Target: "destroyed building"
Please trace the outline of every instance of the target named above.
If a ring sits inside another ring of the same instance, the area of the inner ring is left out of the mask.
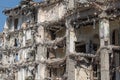
[[[4,29],[2,33],[0,33],[0,80],[120,80],[120,22],[120,0],[44,0],[40,2],[36,2],[33,0],[21,0],[20,4],[14,8],[9,9],[5,9],[3,12],[7,17],[5,24]]]

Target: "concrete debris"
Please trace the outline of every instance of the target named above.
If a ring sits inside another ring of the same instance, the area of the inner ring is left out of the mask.
[[[120,0],[44,0],[40,2],[37,2],[33,0],[21,0],[20,4],[17,7],[9,9],[5,9],[3,12],[7,17],[3,31],[0,35],[0,80],[120,80],[120,22]]]

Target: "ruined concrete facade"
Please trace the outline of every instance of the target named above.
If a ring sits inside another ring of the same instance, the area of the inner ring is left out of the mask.
[[[120,74],[119,70],[120,62],[120,32],[120,2],[119,0],[65,0],[45,0],[41,2],[35,2],[31,0],[22,0],[18,6],[14,8],[4,10],[3,12],[7,17],[3,31],[0,35],[0,62],[1,60],[0,69],[0,80],[120,80]]]

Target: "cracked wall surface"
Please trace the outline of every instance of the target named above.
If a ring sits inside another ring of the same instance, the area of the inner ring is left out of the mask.
[[[4,29],[2,33],[0,33],[0,80],[118,80],[120,79],[119,64],[120,66],[119,60],[120,42],[119,34],[120,26],[119,19],[120,5],[118,0],[114,1],[110,0],[105,2],[104,0],[100,1],[96,0],[97,1],[89,0],[47,0],[40,2],[35,2],[32,0],[22,0],[18,6],[14,8],[2,11],[7,17],[5,24]],[[107,4],[112,6],[106,9]],[[104,1],[106,4],[103,4]],[[112,2],[113,4],[109,4]],[[112,5],[116,4],[116,6]]]

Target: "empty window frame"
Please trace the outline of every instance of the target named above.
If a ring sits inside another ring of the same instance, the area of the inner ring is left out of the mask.
[[[92,42],[91,40],[89,43],[81,42],[75,42],[75,51],[78,52],[91,53],[97,50],[97,44],[93,43]]]
[[[86,46],[84,42],[75,42],[75,51],[78,52],[84,52],[85,54],[86,50]]]
[[[14,46],[17,47],[18,45],[18,41],[15,37]]]
[[[18,18],[17,18],[15,19],[14,20],[14,29],[18,29]]]

